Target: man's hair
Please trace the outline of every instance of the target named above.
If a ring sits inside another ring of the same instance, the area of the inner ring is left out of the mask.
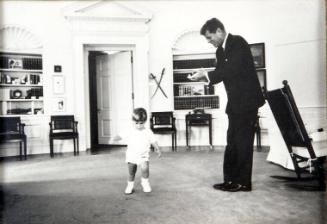
[[[205,35],[206,31],[209,31],[211,33],[215,33],[219,27],[222,31],[226,31],[225,30],[223,23],[221,22],[216,18],[212,18],[212,19],[206,21],[206,22],[202,27],[200,31],[201,36],[202,35]]]
[[[145,109],[140,107],[141,108],[135,108],[133,111],[132,120],[138,122],[142,122],[144,123],[147,119],[147,113]]]

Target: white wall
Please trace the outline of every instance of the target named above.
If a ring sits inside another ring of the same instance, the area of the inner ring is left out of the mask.
[[[151,101],[152,111],[173,110],[172,67],[172,47],[177,38],[184,32],[188,30],[199,30],[206,20],[215,16],[223,22],[228,32],[241,35],[250,43],[265,42],[266,50],[267,89],[281,88],[283,80],[288,80],[292,88],[299,107],[326,107],[326,100],[325,31],[324,26],[325,11],[324,1],[314,0],[293,0],[255,1],[247,0],[245,1],[178,1],[142,2],[143,6],[154,11],[154,17],[151,22],[150,39],[150,71],[158,75],[163,67],[167,68],[167,74],[164,78],[162,85],[168,94],[170,99],[164,98],[162,94],[158,94]],[[220,110],[212,112],[216,118],[214,122],[216,134],[214,140],[214,144],[221,145],[225,144],[226,117],[223,113],[226,101],[226,96],[222,87],[218,91],[222,104]],[[262,116],[267,116],[269,108],[267,104],[261,109]],[[183,138],[185,125],[180,122],[182,139],[179,143],[186,144]],[[205,138],[196,142],[198,144],[207,144],[207,139]],[[261,123],[265,129],[269,125],[264,120]],[[263,138],[263,144],[269,144],[269,139]],[[170,144],[169,137],[164,139],[168,146]],[[150,92],[152,87],[155,83],[150,83]]]
[[[300,107],[325,107],[326,103],[325,34],[325,6],[323,0],[267,0],[199,1],[192,0],[188,1],[132,1],[153,13],[153,17],[150,23],[149,40],[149,68],[144,69],[158,76],[164,66],[167,70],[161,85],[168,95],[168,100],[161,94],[157,94],[151,101],[151,111],[173,110],[172,46],[178,37],[186,30],[199,30],[206,20],[213,17],[219,18],[225,25],[229,32],[242,35],[249,43],[266,42],[266,62],[268,89],[276,88],[281,86],[281,80],[288,79]],[[50,78],[53,74],[53,65],[62,65],[66,83],[66,87],[64,96],[67,101],[67,108],[66,113],[76,113],[74,103],[77,97],[74,93],[76,87],[73,78],[73,46],[72,35],[69,23],[64,18],[61,12],[62,8],[73,3],[68,1],[0,1],[1,25],[14,24],[25,27],[39,37],[44,46],[43,53],[44,58],[45,86],[44,92],[45,98],[45,112],[48,116],[51,112],[52,85]],[[215,131],[223,134],[215,137],[214,144],[224,144],[224,129],[226,125],[226,119],[223,112],[225,106],[221,104],[222,108],[215,113],[218,118]],[[159,145],[170,145],[170,138],[162,137]],[[206,133],[202,133],[204,137],[196,144],[207,144]],[[149,80],[150,97],[155,84]],[[182,131],[179,144],[185,144]],[[226,97],[222,88],[219,86],[222,99]],[[40,152],[48,153],[48,148],[42,148]],[[184,124],[180,123],[182,130]]]

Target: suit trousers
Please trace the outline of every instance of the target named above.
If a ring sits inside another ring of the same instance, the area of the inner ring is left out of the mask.
[[[224,182],[231,182],[247,186],[251,186],[252,180],[253,151],[253,147],[255,131],[255,126],[257,118],[257,110],[239,114],[228,114],[229,123],[227,133],[227,144],[224,155],[223,171],[224,175]]]

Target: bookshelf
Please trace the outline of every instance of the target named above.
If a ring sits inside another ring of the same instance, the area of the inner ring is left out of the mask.
[[[0,116],[15,115],[39,115],[44,113],[43,94],[43,80],[42,59],[42,55],[38,54],[16,53],[0,52]]]
[[[209,86],[206,80],[196,81],[190,81],[186,76],[195,72],[200,68],[210,71],[214,70],[216,61],[214,53],[200,53],[198,54],[177,54],[173,55],[173,70],[174,78],[173,76],[174,88],[174,110],[185,110],[197,108],[208,108],[212,109],[219,108],[219,97],[215,93],[214,86]]]

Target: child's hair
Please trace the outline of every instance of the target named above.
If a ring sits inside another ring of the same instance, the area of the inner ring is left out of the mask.
[[[145,109],[140,107],[141,108],[135,108],[133,111],[132,120],[137,122],[141,122],[144,123],[147,119],[147,113]]]

